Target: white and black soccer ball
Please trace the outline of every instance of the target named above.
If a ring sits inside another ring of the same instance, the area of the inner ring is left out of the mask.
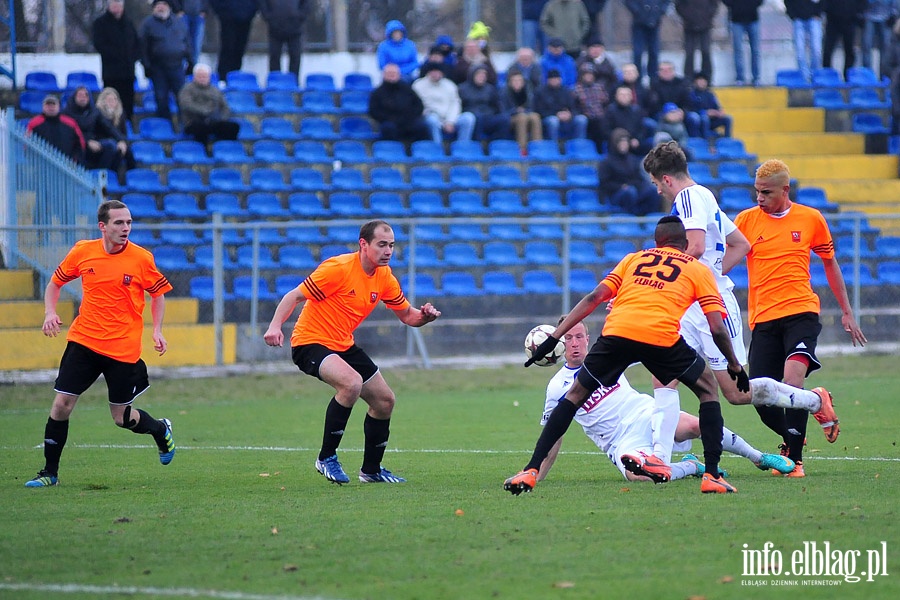
[[[542,342],[552,335],[556,328],[553,325],[544,324],[534,327],[526,336],[524,345],[527,358],[531,358],[534,352]],[[565,350],[564,342],[560,340],[553,351],[541,359],[534,362],[534,365],[545,367],[554,365],[564,356]]]

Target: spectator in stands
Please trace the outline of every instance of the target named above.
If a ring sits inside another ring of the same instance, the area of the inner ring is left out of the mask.
[[[408,81],[412,81],[415,77],[416,72],[419,68],[416,44],[407,37],[407,30],[400,20],[389,20],[385,27],[385,38],[378,46],[376,51],[379,69],[383,69],[388,63],[396,64],[400,69],[402,77]]]
[[[540,25],[547,39],[555,38],[561,40],[573,59],[579,55],[582,44],[590,29],[590,18],[582,0],[550,0],[543,8],[540,19]],[[572,83],[566,83],[567,86],[574,86],[574,73]],[[550,68],[545,65],[545,69]]]
[[[542,70],[545,75],[551,70],[555,70],[559,73],[562,80],[562,85],[567,88],[573,88],[577,80],[577,72],[574,59],[564,51],[566,47],[562,39],[558,38],[551,38],[548,43],[548,47],[541,59],[541,66]]]
[[[471,26],[466,38],[468,40],[474,40],[484,55],[490,58],[490,51],[489,44],[491,28],[482,21],[475,21]]]
[[[533,91],[543,84],[543,73],[541,65],[536,60],[536,56],[534,50],[529,47],[520,47],[516,53],[516,58],[507,71],[508,75],[510,71],[515,70],[519,72],[523,77],[527,86]]]
[[[587,11],[590,23],[590,27],[584,39],[585,44],[594,38],[599,38],[600,34],[600,16],[608,0],[582,0]],[[608,93],[612,88],[607,88]]]
[[[141,59],[145,74],[152,81],[157,104],[156,117],[171,118],[169,103],[169,94],[173,93],[177,96],[185,82],[185,63],[191,68],[192,47],[187,28],[182,19],[174,17],[169,2],[165,0],[154,0],[151,14],[142,22],[139,32]]]
[[[900,14],[900,0],[869,0],[863,15],[864,19],[862,41],[862,66],[873,70],[872,50],[877,49],[880,57],[884,55],[891,43],[891,26]]]
[[[223,92],[211,84],[211,66],[201,63],[194,66],[192,81],[184,86],[180,92],[178,99],[184,125],[184,134],[205,145],[212,136],[218,140],[236,140],[239,132],[239,123],[229,119],[230,111]]]
[[[632,63],[623,64],[621,71],[622,75],[622,82],[613,91],[612,95],[613,97],[616,89],[622,86],[628,87],[632,93],[632,103],[637,105],[644,117],[648,117],[650,105],[652,104],[652,95],[648,87],[641,82],[640,74],[636,65]]]
[[[759,19],[759,8],[764,0],[723,0],[724,4],[728,7],[729,19],[731,27],[735,74],[735,85],[745,85],[745,62],[743,46],[743,41],[746,36],[750,51],[752,86],[760,86],[760,69],[761,65],[760,54]]]
[[[131,20],[124,14],[124,0],[108,0],[106,11],[93,22],[92,38],[93,44],[101,58],[101,76],[104,86],[116,89],[122,101],[125,117],[130,120],[134,113],[135,64],[140,57],[137,31]]]
[[[286,48],[288,56],[288,72],[292,73],[299,80],[300,65],[302,48],[301,39],[302,29],[310,8],[308,0],[259,0],[260,14],[266,22],[268,27],[268,46],[269,72],[281,72],[281,60],[282,50]]]
[[[594,142],[598,152],[603,152],[603,146],[607,137],[607,128],[605,116],[605,108],[609,101],[609,97],[604,86],[595,79],[595,71],[591,64],[587,63],[580,66],[579,79],[574,91],[579,111],[588,119],[587,130],[587,137]]]
[[[220,44],[217,69],[219,81],[226,81],[227,73],[237,70],[241,70],[243,58],[246,51],[251,25],[258,8],[258,0],[207,0],[218,17],[220,26]]]
[[[441,65],[434,63],[425,63],[420,70],[421,76],[411,86],[421,99],[424,107],[425,120],[431,129],[432,140],[437,143],[441,143],[445,136],[466,141],[471,140],[474,129],[475,121],[471,114],[462,115],[461,102],[456,84],[451,80],[444,77]]]
[[[60,114],[60,106],[59,99],[54,95],[47,95],[44,99],[42,105],[42,113],[31,118],[27,125],[26,131],[29,136],[33,134],[42,138],[68,158],[77,163],[82,163],[85,149],[84,137],[77,123],[71,117]]]
[[[632,42],[633,62],[637,67],[640,75],[657,73],[659,58],[659,30],[662,17],[667,11],[671,0],[625,0],[626,7],[632,16]],[[643,67],[643,56],[647,54],[646,71]]]
[[[189,36],[192,42],[193,55],[191,61],[193,65],[198,62],[205,34],[205,28],[206,14],[208,11],[208,0],[181,0],[184,20],[189,32]]]
[[[110,169],[116,172],[128,149],[125,137],[103,115],[98,108],[93,105],[91,94],[86,86],[79,86],[72,93],[62,114],[70,117],[79,125],[85,144],[84,164],[87,169]]]
[[[530,48],[535,52],[539,54],[543,53],[545,44],[545,38],[540,25],[540,19],[542,11],[548,0],[522,0],[521,5],[521,39],[523,47]]]
[[[511,67],[507,74],[506,86],[500,92],[500,104],[502,113],[507,115],[516,140],[523,156],[527,155],[529,141],[543,139],[542,117],[534,109],[534,95],[533,88],[527,84],[524,75],[514,67]]]
[[[717,130],[721,128],[723,137],[731,137],[732,123],[732,118],[722,109],[716,96],[709,86],[709,80],[703,72],[694,75],[694,83],[689,95],[689,110],[698,114],[700,118],[700,130],[695,132],[689,129],[690,137],[702,137],[706,139],[715,135]]]
[[[656,119],[661,118],[661,111],[663,106],[668,103],[674,103],[685,112],[685,121],[690,131],[700,132],[700,116],[695,112],[689,110],[690,103],[689,99],[690,89],[688,82],[676,74],[674,63],[667,61],[661,61],[659,65],[657,76],[651,80],[651,107],[649,111],[649,117]]]
[[[588,121],[587,117],[578,113],[577,102],[574,93],[563,85],[562,77],[557,69],[551,69],[547,74],[547,83],[535,92],[535,109],[541,116],[545,139],[556,141],[561,137],[582,139],[586,137]]]
[[[648,139],[655,130],[656,122],[653,122],[653,131],[648,132],[645,123],[644,113],[640,107],[633,102],[633,95],[631,90],[626,84],[616,89],[612,102],[606,109],[605,114],[608,127],[610,131],[617,129],[623,129],[629,133],[629,144],[632,152],[644,156],[651,146]]]
[[[687,143],[689,136],[684,121],[685,114],[683,110],[673,103],[667,103],[662,109],[653,141],[654,146],[657,144],[667,142],[673,140],[677,142],[682,149],[686,151]]]
[[[823,4],[823,9],[826,19],[823,46],[823,67],[832,67],[833,53],[839,40],[844,53],[844,74],[845,78],[849,68],[854,66],[856,58],[854,42],[857,28],[862,19],[862,15],[866,5],[865,0],[826,0]]]
[[[384,67],[382,73],[383,79],[381,84],[370,93],[368,107],[368,115],[380,124],[380,139],[398,141],[409,143],[414,141],[431,139],[431,133],[423,115],[424,107],[421,99],[408,82],[402,79],[399,67],[391,63]]]
[[[451,36],[444,34],[437,37],[434,44],[429,50],[429,55],[432,56],[437,52],[442,56],[442,62],[450,69],[456,65],[457,57],[453,40]]]
[[[787,17],[791,18],[793,30],[793,42],[798,68],[807,82],[811,81],[811,73],[822,66],[822,40],[823,36],[821,23],[822,5],[821,0],[784,0]]]
[[[444,77],[452,80],[454,72],[454,67],[456,59],[455,54],[453,57],[454,63],[450,64],[446,62],[447,58],[437,47],[432,47],[422,64],[419,68],[421,73],[421,67],[426,63],[431,63],[440,67],[444,74]]]
[[[488,54],[486,54],[479,44],[478,40],[472,39],[467,39],[462,46],[461,52],[453,69],[452,79],[458,86],[464,84],[475,67],[480,66],[485,66],[487,73],[487,81],[496,87],[497,81],[497,72]]]
[[[100,112],[112,125],[126,141],[128,136],[127,121],[124,114],[124,108],[118,93],[113,87],[106,87],[101,90],[97,97],[96,105]],[[124,161],[125,170],[129,170],[135,168],[136,162],[131,148],[129,144],[124,155]]]
[[[475,122],[475,129],[473,133],[473,139],[478,140],[486,139],[490,140],[510,138],[510,119],[502,113],[499,98],[499,94],[495,86],[488,81],[487,67],[483,64],[473,66],[468,80],[458,87],[463,114],[471,114]]]
[[[587,46],[576,61],[576,69],[579,74],[583,66],[588,65],[593,71],[595,80],[603,86],[608,96],[614,91],[619,82],[619,77],[616,71],[616,68],[610,57],[605,51],[605,47],[600,37],[596,36],[588,40]]]
[[[684,37],[685,58],[684,63],[684,77],[690,80],[696,72],[695,67],[695,52],[700,51],[701,63],[700,71],[712,76],[711,43],[711,33],[713,22],[719,6],[719,0],[675,0],[675,8],[682,21]]]
[[[610,135],[608,155],[599,163],[600,195],[613,206],[626,213],[640,216],[659,211],[661,207],[660,197],[654,185],[646,179],[640,158],[631,152],[630,133],[622,129],[614,129]]]
[[[900,18],[894,24],[892,28],[893,33],[892,42],[882,58],[881,65],[881,73],[885,76],[889,76],[891,81],[890,88],[890,96],[892,104],[891,113],[891,135],[896,135],[900,134]]]

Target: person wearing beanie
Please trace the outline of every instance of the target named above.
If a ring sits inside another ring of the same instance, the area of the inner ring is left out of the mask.
[[[611,95],[620,80],[615,66],[606,50],[602,40],[599,36],[594,36],[589,39],[585,50],[581,53],[576,61],[576,69],[580,73],[583,66],[590,66],[594,72],[595,80],[603,86],[606,91],[607,95]]]
[[[563,86],[571,89],[575,85],[577,78],[577,71],[574,58],[565,52],[566,48],[564,41],[560,38],[551,38],[548,42],[548,47],[541,59],[541,67],[545,74],[552,70],[558,71],[562,78]]]
[[[41,114],[32,117],[27,124],[26,135],[35,135],[43,139],[71,160],[80,164],[83,160],[86,146],[83,135],[76,121],[69,116],[60,114],[60,103],[58,97],[54,95],[47,95],[43,100]]]

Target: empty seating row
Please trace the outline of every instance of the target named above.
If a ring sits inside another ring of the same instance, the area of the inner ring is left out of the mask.
[[[337,131],[329,119],[318,117],[301,118],[299,129],[295,129],[292,121],[279,117],[264,118],[261,124],[261,131],[258,135],[255,129],[249,121],[236,119],[240,127],[237,139],[251,140],[267,138],[278,140],[300,140],[307,139],[323,141],[335,141],[343,139],[374,140],[378,136],[367,117],[352,116],[340,118]],[[137,131],[130,136],[133,141],[146,140],[174,142],[186,138],[174,129],[171,120],[157,117],[149,117],[140,120]]]
[[[800,70],[794,69],[780,70],[776,72],[776,85],[796,89],[819,88],[838,88],[857,87],[884,88],[889,86],[889,78],[885,77],[880,78],[870,69],[866,67],[852,67],[847,70],[847,77],[846,82],[840,71],[831,67],[822,67],[813,71],[811,81],[807,81]]]

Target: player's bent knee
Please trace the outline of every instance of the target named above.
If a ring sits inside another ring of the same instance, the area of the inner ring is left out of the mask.
[[[125,407],[125,408],[121,416],[117,418],[116,416],[113,417],[116,425],[122,428],[129,429],[133,429],[137,424],[139,422],[131,417],[132,411],[132,407],[129,405]]]

